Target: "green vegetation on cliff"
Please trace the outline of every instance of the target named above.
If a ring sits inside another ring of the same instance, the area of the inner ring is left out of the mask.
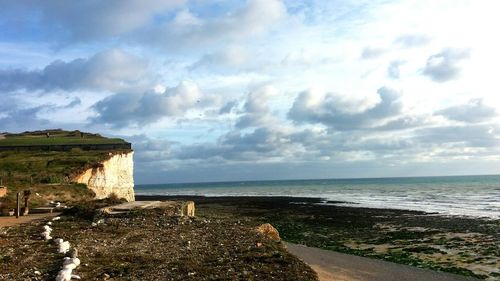
[[[2,184],[8,188],[7,196],[0,199],[4,208],[12,206],[17,192],[28,189],[39,194],[38,199],[32,196],[34,205],[42,204],[50,200],[75,201],[79,199],[91,198],[94,194],[83,185],[72,182],[75,177],[87,169],[100,166],[100,162],[108,159],[113,154],[129,150],[84,150],[76,147],[67,151],[15,150],[0,150],[0,177]],[[48,130],[44,131],[26,132],[19,134],[11,134],[5,133],[0,136],[0,146],[61,145],[127,143],[121,139],[103,137],[97,134],[85,133],[78,131]]]
[[[115,138],[107,138],[97,134],[95,134],[77,131],[66,131],[58,129],[53,130],[48,130],[27,132],[16,134],[11,134],[7,133],[3,134],[3,138],[0,138],[0,146],[10,146],[33,145],[57,145],[80,144],[121,144],[126,143],[123,139]]]

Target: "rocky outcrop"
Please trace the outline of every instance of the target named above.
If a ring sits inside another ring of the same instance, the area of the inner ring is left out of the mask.
[[[278,242],[281,240],[279,234],[279,233],[276,228],[274,228],[271,224],[267,223],[265,223],[256,228],[257,232],[258,232],[277,242]]]
[[[124,198],[128,201],[134,201],[135,199],[134,191],[133,168],[133,152],[129,152],[127,153],[120,153],[112,155],[108,160],[104,161],[97,166],[89,169],[75,178],[75,182],[86,184],[88,188],[95,192],[97,199],[107,198],[114,193],[120,198]]]
[[[170,216],[191,217],[195,217],[195,203],[192,201],[137,201],[124,203],[118,205],[110,206],[100,209],[102,213],[107,214],[115,214],[127,212],[134,210],[150,210],[154,209],[163,211],[163,215]]]

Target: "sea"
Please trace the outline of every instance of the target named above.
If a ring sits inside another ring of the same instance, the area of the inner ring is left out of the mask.
[[[292,180],[215,182],[205,183],[191,183],[136,185],[135,189],[136,195],[186,195],[209,196],[288,196],[321,198],[323,203],[344,206],[415,210],[448,215],[454,215],[472,217],[482,217],[492,219],[500,219],[500,175],[482,175],[480,176],[409,177],[386,178],[336,179]],[[339,201],[343,203],[334,203]]]

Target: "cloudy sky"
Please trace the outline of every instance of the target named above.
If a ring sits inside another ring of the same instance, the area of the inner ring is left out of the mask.
[[[499,2],[478,0],[401,1],[381,0],[353,1],[231,0],[119,0],[99,1],[26,0],[0,2],[0,131],[14,132],[46,128],[76,129],[123,137],[132,142],[135,150],[136,183],[188,182],[237,180],[479,174],[500,173],[500,75]]]

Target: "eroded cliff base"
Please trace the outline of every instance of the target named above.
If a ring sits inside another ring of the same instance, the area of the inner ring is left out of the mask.
[[[133,151],[128,152],[108,153],[109,157],[95,165],[85,170],[73,179],[75,182],[84,184],[96,194],[96,199],[101,199],[109,197],[113,194],[119,198],[123,198],[128,201],[135,201],[134,189],[133,168]]]

